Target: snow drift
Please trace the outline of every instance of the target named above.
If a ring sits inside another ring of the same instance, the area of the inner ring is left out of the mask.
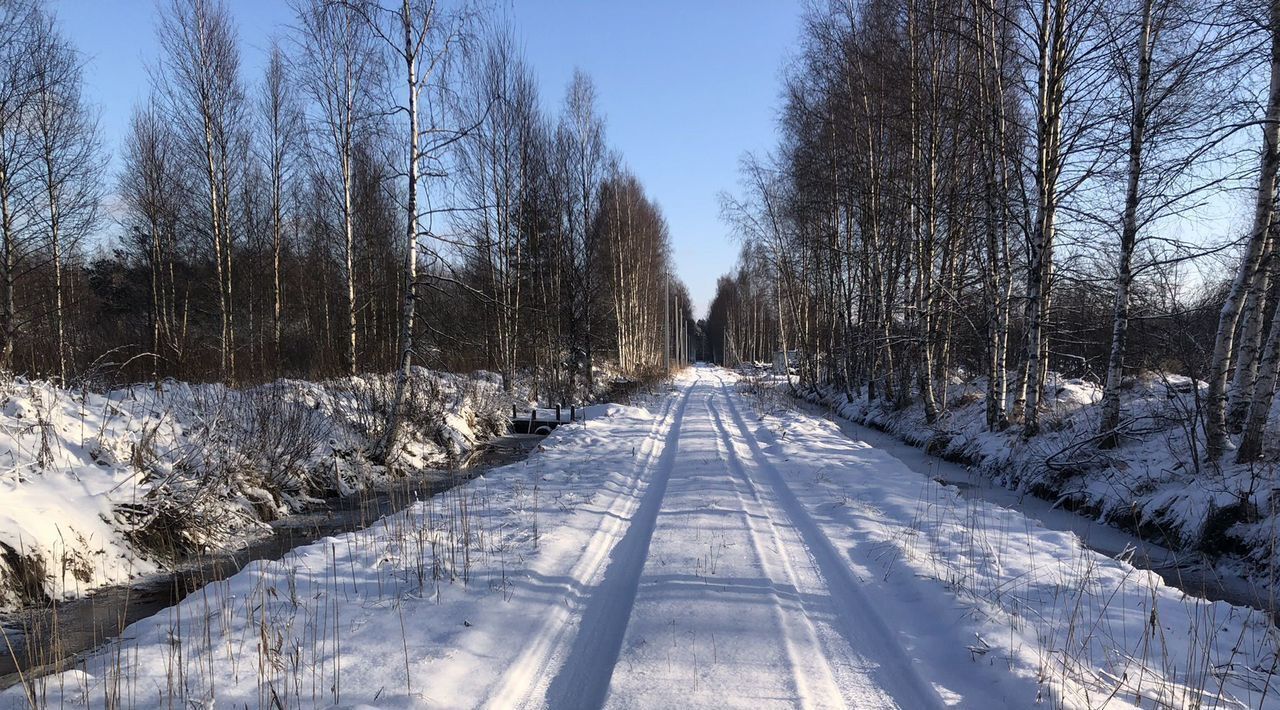
[[[502,431],[512,401],[492,374],[461,376],[417,369],[411,381],[406,410],[406,446],[395,470],[373,465],[363,456],[366,446],[380,437],[393,382],[389,376],[366,375],[315,383],[287,379],[247,389],[166,381],[159,386],[139,385],[103,393],[59,388],[47,382],[16,380],[0,383],[0,609],[77,596],[104,585],[118,584],[168,565],[189,554],[238,543],[255,533],[267,522],[316,503],[321,498],[352,493],[406,473],[458,461],[481,441]]]

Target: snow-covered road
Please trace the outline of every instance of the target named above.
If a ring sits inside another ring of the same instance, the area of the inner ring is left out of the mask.
[[[638,520],[650,539],[647,556],[632,559],[629,584],[637,584],[621,650],[601,648],[599,679],[578,686],[584,706],[591,707],[601,698],[613,707],[721,707],[727,702],[746,707],[931,707],[938,696],[915,673],[909,657],[868,606],[830,543],[802,510],[745,425],[726,377],[709,371],[687,384],[672,429],[678,432],[670,459],[655,473],[656,516]],[[576,689],[568,682],[555,700],[570,698]]]
[[[563,427],[530,462],[510,466],[357,533],[321,541],[275,563],[255,565],[158,616],[130,627],[124,640],[87,659],[81,669],[33,682],[26,689],[43,703],[137,706],[169,704],[311,706],[552,708],[841,707],[866,708],[1020,708],[1047,701],[1051,707],[1274,706],[1275,637],[1261,616],[1229,605],[1185,598],[1152,575],[1087,550],[1071,535],[1046,530],[1015,511],[962,498],[876,449],[850,440],[830,423],[798,411],[763,415],[729,371],[695,367],[647,409],[611,405],[591,409],[588,425]],[[23,688],[0,695],[0,707],[25,703]]]
[[[661,442],[638,472],[646,487],[625,534],[614,547],[601,580],[584,601],[575,633],[549,646],[538,639],[509,672],[491,701],[492,706],[609,707],[932,707],[939,697],[914,671],[910,659],[865,601],[831,545],[799,506],[745,427],[729,377],[708,369],[683,382],[648,440]]]

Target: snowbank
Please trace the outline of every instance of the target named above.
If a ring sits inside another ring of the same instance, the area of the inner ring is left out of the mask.
[[[381,435],[392,384],[390,377],[360,376],[318,383],[284,380],[244,390],[168,381],[159,388],[141,385],[103,393],[62,389],[45,382],[11,381],[0,384],[0,609],[70,597],[154,571],[188,554],[237,543],[254,534],[264,523],[303,508],[326,496],[350,494],[406,471],[444,465],[465,455],[480,441],[504,430],[511,399],[484,373],[468,377],[417,369],[411,381],[406,416],[407,445],[395,471],[372,465],[363,457],[367,446]]]
[[[1115,449],[1099,448],[1100,386],[1089,382],[1050,375],[1044,393],[1041,435],[1025,441],[1016,426],[1000,433],[985,430],[985,380],[951,381],[946,390],[947,411],[934,424],[927,424],[921,403],[895,410],[892,405],[827,389],[809,393],[806,398],[851,421],[886,431],[944,458],[970,465],[1011,489],[1027,491],[1064,507],[1139,534],[1147,539],[1174,549],[1202,553],[1231,569],[1262,578],[1276,565],[1275,531],[1280,523],[1280,508],[1275,504],[1275,460],[1251,465],[1233,465],[1225,458],[1221,469],[1202,463],[1202,434],[1192,422],[1205,386],[1186,377],[1148,373],[1132,380],[1124,394],[1121,442]]]

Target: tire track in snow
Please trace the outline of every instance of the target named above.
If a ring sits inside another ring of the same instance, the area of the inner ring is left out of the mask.
[[[619,710],[666,707],[699,708],[787,708],[813,705],[813,684],[807,686],[797,658],[806,650],[818,663],[803,670],[821,669],[822,650],[814,647],[801,650],[787,642],[799,639],[789,632],[804,613],[798,608],[800,591],[784,578],[765,549],[770,540],[757,538],[752,527],[761,512],[749,505],[738,478],[732,474],[724,434],[717,426],[711,410],[721,391],[714,378],[693,386],[678,453],[658,519],[604,707]],[[839,692],[827,694],[823,707],[842,707]]]
[[[600,583],[594,590],[583,614],[574,642],[556,676],[547,687],[546,706],[552,708],[599,708],[604,701],[631,614],[642,572],[675,459],[679,449],[679,440],[688,402],[700,379],[696,379],[683,394],[648,486],[624,536],[614,547],[609,564]]]
[[[683,419],[693,385],[680,394],[667,399],[662,416],[656,421],[643,446],[643,462],[637,466],[630,488],[615,495],[603,517],[602,528],[594,534],[569,576],[585,586],[599,577],[599,583],[582,591],[587,603],[576,626],[568,610],[547,617],[542,630],[509,668],[502,681],[483,705],[497,709],[532,707],[573,708],[598,708],[604,697],[618,655],[641,572],[678,444]],[[545,696],[540,703],[533,698],[545,688]],[[556,669],[555,678],[546,679]]]
[[[707,403],[730,471],[756,558],[767,577],[772,581],[773,609],[800,705],[806,707],[845,707],[845,701],[817,632],[804,602],[806,587],[800,580],[787,548],[800,543],[785,540],[771,511],[744,467],[737,451],[737,444],[721,415],[713,397]],[[877,695],[875,686],[859,688],[859,700],[873,700],[882,707],[887,697]],[[785,596],[777,593],[781,585],[793,593]]]
[[[840,629],[853,652],[862,658],[879,663],[868,672],[878,687],[901,708],[944,708],[945,704],[931,684],[919,675],[909,655],[861,591],[861,583],[845,562],[843,555],[821,529],[790,488],[781,474],[761,449],[755,432],[749,430],[737,406],[735,393],[720,380],[730,415],[755,464],[782,512],[790,521],[811,555],[837,609]]]

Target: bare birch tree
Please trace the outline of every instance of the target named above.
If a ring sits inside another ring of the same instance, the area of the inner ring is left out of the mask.
[[[258,109],[263,158],[266,165],[270,195],[272,278],[272,338],[277,376],[282,365],[283,295],[282,255],[285,243],[287,212],[289,208],[288,191],[294,183],[302,137],[301,108],[295,84],[287,69],[287,60],[279,43],[273,42],[269,51],[269,56],[258,99]]]
[[[180,253],[179,225],[183,209],[179,202],[186,189],[182,178],[176,141],[161,111],[153,100],[134,109],[122,153],[123,165],[117,190],[130,214],[125,220],[126,240],[146,263],[149,288],[149,320],[151,379],[159,383],[162,359],[167,362],[169,371],[182,371],[189,321],[190,283],[180,283],[178,272]]]
[[[67,254],[93,228],[97,215],[102,167],[99,148],[96,119],[83,95],[83,79],[79,57],[57,30],[52,15],[42,15],[36,22],[32,57],[33,101],[33,130],[39,167],[37,180],[42,197],[38,220],[44,235],[53,282],[53,302],[49,308],[58,379],[65,383],[69,374],[64,273]]]
[[[352,202],[355,153],[360,136],[379,109],[374,92],[382,80],[385,63],[371,19],[374,10],[371,3],[358,0],[335,2],[328,0],[309,0],[297,7],[301,29],[300,47],[303,58],[299,75],[314,106],[309,118],[316,139],[313,144],[324,152],[318,157],[333,175],[332,195],[340,216],[342,269],[345,287],[345,327],[342,352],[342,371],[354,375],[359,369],[354,218]]]
[[[1280,168],[1280,0],[1269,0],[1266,26],[1270,41],[1270,80],[1261,123],[1262,137],[1253,220],[1245,241],[1244,251],[1220,311],[1208,377],[1205,417],[1205,438],[1206,456],[1211,460],[1217,460],[1229,446],[1227,425],[1228,381],[1239,320],[1247,302],[1249,289],[1259,272],[1275,208],[1276,181]],[[1269,401],[1270,392],[1262,395]],[[1265,422],[1265,414],[1258,414]]]
[[[1126,134],[1124,168],[1125,197],[1120,215],[1119,254],[1113,301],[1112,335],[1104,384],[1099,432],[1106,446],[1119,443],[1114,432],[1120,424],[1121,398],[1134,278],[1150,268],[1182,257],[1191,250],[1166,235],[1156,247],[1143,233],[1186,210],[1187,205],[1221,182],[1219,177],[1204,169],[1212,158],[1217,126],[1225,121],[1223,106],[1229,106],[1222,84],[1213,80],[1223,73],[1221,35],[1206,7],[1196,2],[1139,0],[1103,15],[1109,31],[1116,82],[1124,98],[1117,116]],[[1134,263],[1141,246],[1150,253],[1146,262]]]
[[[568,189],[564,205],[566,262],[570,265],[571,281],[565,294],[570,304],[569,344],[570,358],[580,372],[583,390],[589,395],[595,393],[593,362],[597,334],[593,331],[597,314],[596,301],[600,293],[595,264],[600,249],[591,227],[598,206],[599,188],[604,177],[608,159],[604,133],[604,121],[598,110],[595,86],[586,74],[577,70],[570,81],[556,135],[556,144]]]
[[[34,163],[36,152],[26,119],[34,93],[30,59],[33,46],[33,32],[38,20],[37,6],[23,0],[4,0],[0,5],[0,372],[12,372],[14,364],[14,351],[20,325],[15,286],[23,252],[27,218],[23,215],[26,189],[33,181],[28,171]]]
[[[1245,273],[1262,269],[1261,256],[1275,216],[1276,182],[1280,169],[1280,0],[1269,0],[1265,25],[1269,42],[1269,82],[1262,125],[1262,143],[1253,223],[1248,239],[1248,245],[1220,318],[1209,387],[1209,406],[1205,420],[1206,452],[1211,459],[1221,455],[1227,446],[1225,412],[1226,361],[1229,354],[1229,335],[1224,332],[1226,321],[1233,321],[1231,307],[1238,312],[1241,284],[1248,278]],[[1280,317],[1272,321],[1250,403],[1244,433],[1237,455],[1238,462],[1253,461],[1261,455],[1264,431],[1270,412],[1280,366]],[[1258,309],[1254,317],[1262,319],[1262,309]]]
[[[442,151],[466,135],[466,131],[451,125],[439,110],[447,93],[446,82],[451,55],[462,38],[466,14],[450,15],[433,0],[403,0],[394,12],[384,12],[378,7],[347,2],[347,6],[362,17],[367,30],[381,39],[382,48],[393,56],[403,91],[397,108],[402,114],[402,132],[405,185],[404,215],[405,219],[403,283],[403,304],[401,308],[396,379],[384,434],[372,452],[374,458],[393,463],[398,455],[403,409],[415,352],[415,320],[420,291],[418,263],[424,230],[424,212],[420,198],[423,181],[432,175],[428,166],[440,160]]]
[[[191,160],[201,165],[204,180],[203,191],[207,207],[206,232],[214,256],[220,326],[219,345],[219,373],[224,382],[235,380],[235,343],[233,259],[234,238],[230,213],[234,178],[239,167],[237,158],[242,139],[244,115],[244,93],[239,74],[240,57],[235,28],[228,7],[220,0],[173,0],[160,15],[157,30],[163,55],[152,76],[158,92],[163,98],[168,120],[174,125]]]

